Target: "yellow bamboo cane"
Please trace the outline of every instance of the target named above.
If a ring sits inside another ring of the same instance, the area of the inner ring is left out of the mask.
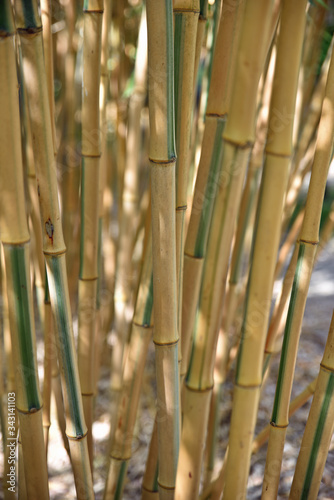
[[[16,419],[15,410],[16,406],[19,419],[22,442],[23,464],[25,473],[27,493],[30,498],[49,499],[46,456],[43,442],[42,403],[39,387],[36,356],[36,348],[32,293],[30,282],[29,235],[25,210],[25,201],[21,147],[19,104],[17,84],[16,56],[14,42],[15,30],[11,5],[9,1],[2,5],[0,48],[0,59],[3,70],[0,79],[0,98],[4,121],[0,133],[0,177],[7,180],[1,187],[0,227],[5,259],[9,318],[15,370],[16,399],[14,393],[9,393],[8,406],[8,432],[7,447],[11,448],[15,457],[16,442],[15,423]],[[14,479],[14,490],[16,486]]]
[[[17,0],[15,4],[16,22],[20,37],[25,83],[27,90],[30,123],[33,133],[33,146],[36,168],[37,190],[39,197],[43,238],[43,249],[46,260],[51,302],[55,320],[58,355],[62,377],[66,412],[66,431],[69,438],[72,464],[78,499],[91,499],[94,495],[89,462],[86,433],[87,429],[84,421],[80,387],[74,345],[73,331],[66,273],[65,248],[60,218],[51,125],[43,53],[41,21],[38,12],[37,1],[23,2]]]
[[[234,80],[236,88],[232,95],[229,115],[222,139],[222,162],[218,187],[213,206],[212,218],[199,300],[198,312],[194,329],[194,337],[185,384],[182,437],[181,442],[176,494],[177,499],[196,498],[198,494],[202,456],[208,416],[209,405],[213,384],[213,371],[219,323],[221,301],[224,294],[230,251],[236,218],[239,207],[244,177],[254,139],[257,90],[266,50],[265,44],[272,12],[271,3],[265,2],[255,5],[250,2],[245,5],[245,11],[240,30],[241,34]],[[244,78],[243,64],[246,60],[251,72]],[[260,37],[255,37],[260,22],[264,27]],[[248,23],[251,18],[252,29],[247,30]],[[191,441],[191,435],[197,435],[196,441]],[[241,109],[243,117],[242,127],[240,127]],[[247,95],[247,103],[242,97]]]
[[[157,410],[159,452],[159,494],[161,499],[173,499],[179,448],[179,389],[176,272],[175,221],[175,166],[173,78],[173,31],[172,2],[168,0],[148,0],[147,5],[149,87],[150,139],[150,149],[149,153],[151,168],[152,200],[153,279],[154,309],[154,341],[156,348]]]
[[[319,228],[322,204],[332,148],[334,129],[334,58],[332,54],[329,70],[318,133],[316,150],[313,164],[310,184],[306,203],[304,219],[299,241],[298,260],[290,302],[288,316],[285,331],[278,379],[273,410],[262,495],[263,499],[272,499],[277,497],[278,487],[286,432],[288,425],[288,410],[299,339],[307,294],[319,237]]]
[[[226,468],[226,482],[223,496],[224,500],[235,498],[245,498],[251,453],[251,444],[255,426],[262,379],[262,359],[270,308],[274,272],[280,236],[280,224],[292,150],[293,115],[294,111],[305,22],[305,0],[294,3],[283,1],[281,15],[280,35],[278,39],[273,91],[270,105],[268,134],[266,146],[266,156],[257,211],[256,228],[253,241],[252,263],[248,283],[248,288],[237,363],[229,441],[229,450]],[[289,117],[288,123],[280,121],[283,113]],[[244,414],[248,416],[245,421]]]
[[[294,500],[301,499],[314,499],[318,498],[318,493],[331,439],[333,434],[334,426],[334,343],[334,313],[333,315],[323,356],[320,366],[320,370],[315,390],[298,457],[294,476],[289,498]]]
[[[99,104],[100,69],[101,65],[101,43],[103,8],[103,1],[87,0],[84,4],[83,73],[82,90],[82,146],[81,151],[82,159],[81,194],[81,234],[80,259],[78,317],[79,324],[78,343],[78,364],[85,419],[88,430],[88,444],[91,466],[93,462],[93,444],[92,435],[93,413],[93,396],[95,389],[95,372],[94,367],[96,314],[98,270],[98,231],[99,195],[99,175],[101,150]]]

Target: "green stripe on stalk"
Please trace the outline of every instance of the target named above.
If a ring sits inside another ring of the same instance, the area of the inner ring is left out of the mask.
[[[26,1],[22,1],[24,20],[26,30],[27,29],[39,29],[42,27],[41,20],[35,8],[35,1],[31,0],[24,0]]]
[[[0,2],[0,36],[8,36],[14,33],[15,32],[15,28],[14,24],[13,19],[11,4],[9,0],[4,1]]]
[[[207,17],[208,5],[208,0],[200,0],[200,16],[205,18]]]
[[[302,267],[305,250],[305,244],[302,242],[300,242],[297,264],[291,295],[287,318],[285,329],[280,362],[279,371],[276,390],[272,416],[272,423],[276,423],[276,421],[280,404],[282,387],[282,381],[284,374],[287,359],[291,329],[292,322],[294,315],[295,306],[298,293]]]
[[[41,404],[37,379],[37,369],[35,362],[33,339],[33,327],[30,306],[30,275],[26,268],[26,257],[29,252],[29,243],[22,245],[6,245],[10,255],[11,269],[13,280],[13,294],[15,298],[15,308],[17,323],[17,330],[19,341],[20,359],[21,363],[20,370],[21,374],[24,375],[25,395],[27,399],[28,410],[37,409],[41,409]]]
[[[308,498],[309,492],[311,485],[316,462],[319,450],[324,427],[327,416],[330,403],[333,396],[334,388],[334,373],[330,373],[329,378],[324,397],[316,429],[314,436],[309,460],[305,476],[305,480],[304,482],[303,489],[300,496],[301,500],[305,500]]]
[[[167,148],[168,160],[172,160],[176,157],[175,148],[174,118],[174,61],[173,38],[173,8],[171,0],[165,0],[166,14],[166,47],[167,55],[166,53],[167,65],[166,71],[167,91]]]
[[[153,273],[152,271],[150,282],[149,289],[146,301],[145,306],[142,322],[143,327],[144,326],[150,326],[153,308]]]
[[[124,478],[126,473],[127,467],[127,460],[123,460],[121,465],[120,472],[118,476],[118,482],[117,482],[115,494],[114,499],[117,500],[121,500],[122,496],[122,492],[124,483]]]
[[[55,256],[51,256],[49,261],[52,278],[51,277],[49,285],[54,288],[55,297],[55,319],[58,326],[57,329],[60,336],[59,342],[63,359],[63,372],[70,402],[69,409],[71,413],[71,423],[73,423],[77,437],[83,436],[86,432],[83,428],[80,412],[80,404],[78,399],[81,395],[77,393],[76,386],[76,379],[74,371],[74,361],[71,356],[71,350],[69,334],[69,321],[65,298],[65,288],[63,280],[63,275],[60,261],[61,257]]]
[[[49,302],[50,304],[50,298],[48,282],[46,271],[45,269],[45,279],[44,296],[44,303],[48,304]]]
[[[213,204],[217,189],[218,181],[223,154],[223,143],[222,136],[226,120],[223,118],[218,118],[217,121],[216,130],[210,167],[208,179],[206,185],[204,199],[197,236],[195,245],[194,254],[195,258],[200,258],[204,256],[208,237],[213,207]]]
[[[153,483],[153,491],[158,491],[159,489],[158,477],[159,473],[159,462],[157,461],[155,473]]]

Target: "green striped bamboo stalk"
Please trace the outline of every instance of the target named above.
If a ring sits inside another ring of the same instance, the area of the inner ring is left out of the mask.
[[[52,357],[54,354],[52,351],[52,347],[54,335],[51,305],[47,283],[45,288],[44,311],[44,322],[43,326],[44,330],[44,368],[43,391],[43,418],[44,440],[46,454],[48,453],[49,433],[51,422],[51,399],[52,377]]]
[[[148,455],[145,472],[143,479],[142,490],[142,500],[159,500],[158,470],[158,434],[157,427],[158,429],[157,419],[155,419]]]
[[[92,435],[93,413],[93,397],[95,389],[95,372],[94,368],[96,312],[97,298],[98,264],[99,175],[101,150],[99,102],[100,71],[101,65],[101,44],[103,9],[103,0],[86,0],[83,7],[84,23],[83,48],[82,110],[82,143],[81,147],[82,163],[81,188],[81,229],[80,258],[78,316],[79,329],[78,336],[78,364],[85,419],[88,431],[87,439],[91,466],[93,465],[93,442]]]
[[[173,499],[179,448],[179,386],[176,275],[175,218],[175,147],[174,142],[173,33],[173,21],[172,2],[168,0],[148,0],[147,5],[149,88],[150,142],[149,154],[151,169],[153,266],[154,328],[154,339],[156,354],[157,403],[157,410],[159,453],[159,494],[161,499]]]
[[[2,307],[2,328],[4,351],[4,356],[1,361],[3,362],[5,370],[4,371],[6,383],[6,396],[3,402],[5,406],[4,416],[7,417],[8,401],[8,393],[14,393],[16,399],[15,376],[15,372],[13,356],[13,351],[11,343],[11,335],[10,330],[6,278],[5,261],[3,247],[1,244],[1,285]],[[8,422],[7,419],[4,423],[5,428],[3,431],[3,442],[5,447],[4,450],[4,466],[3,475],[6,479],[8,473],[10,475],[10,464],[8,459],[10,454],[10,449],[7,445],[8,431]],[[13,496],[11,491],[9,491],[10,483],[4,482],[3,489],[5,500],[12,500]],[[18,415],[16,410],[15,412],[15,436],[17,436],[18,424]]]
[[[258,85],[262,70],[261,62],[265,59],[265,44],[273,7],[269,1],[255,4],[246,3],[243,21],[240,28],[240,43],[238,49],[238,58],[234,80],[235,89],[232,95],[229,115],[222,139],[222,165],[219,173],[220,177],[214,204],[199,300],[198,313],[194,330],[194,337],[185,384],[183,423],[176,494],[177,499],[196,498],[198,494],[203,449],[208,417],[209,405],[213,384],[213,372],[219,324],[220,308],[225,289],[231,244],[244,181],[244,177],[255,135],[256,98]],[[251,70],[245,78],[244,61]],[[261,36],[257,36],[259,24],[263,26]],[[197,439],[191,441],[190,435],[196,435]],[[249,22],[253,29],[245,29]],[[222,19],[226,12],[223,5]],[[240,126],[242,115],[242,128]],[[208,112],[210,108],[208,100]]]
[[[292,400],[289,406],[289,418],[310,399],[313,395],[316,387],[317,381],[317,376],[305,389]],[[255,454],[259,449],[261,447],[266,443],[269,437],[270,428],[270,424],[269,424],[254,438],[252,446],[252,453]]]
[[[231,83],[234,67],[232,54],[236,47],[239,34],[240,20],[243,9],[238,3],[235,8],[223,5],[223,9],[214,58],[207,107],[204,133],[200,160],[193,199],[192,209],[186,238],[184,256],[184,269],[182,307],[182,347],[181,379],[185,376],[188,366],[191,337],[194,324],[204,260],[206,249],[213,204],[217,188],[222,159],[222,135],[229,106]]]
[[[314,394],[299,453],[289,498],[291,499],[317,499],[322,476],[334,428],[334,314],[333,314],[326,345],[320,366],[320,370]]]
[[[24,82],[22,70],[22,59],[19,65],[21,88],[21,107],[20,105],[22,128],[22,155],[24,170],[26,172],[28,189],[28,203],[30,220],[29,221],[29,227],[32,238],[31,244],[32,250],[31,255],[34,271],[34,283],[36,292],[39,316],[43,325],[44,318],[44,300],[45,278],[45,263],[42,248],[42,231],[40,221],[40,217],[38,195],[36,191],[36,174],[32,146],[32,134],[30,124],[26,89],[23,82]]]
[[[54,315],[58,356],[62,378],[66,413],[66,432],[69,439],[72,464],[78,499],[90,499],[94,496],[88,455],[87,440],[87,428],[84,420],[80,386],[74,344],[72,323],[66,271],[65,248],[60,219],[51,125],[43,55],[42,34],[42,29],[36,1],[22,2],[18,0],[15,3],[16,20],[21,46],[25,83],[27,90],[30,121],[33,133],[33,147],[36,167],[37,189],[39,197],[43,235],[43,249],[46,261],[51,303]]]
[[[15,371],[16,397],[15,403],[19,419],[22,441],[23,463],[25,472],[27,493],[30,498],[49,499],[47,468],[43,439],[42,414],[42,402],[39,387],[36,356],[35,331],[32,293],[30,281],[29,236],[25,210],[25,200],[23,178],[23,169],[21,149],[19,102],[17,88],[16,56],[14,42],[15,31],[10,1],[2,2],[0,17],[0,63],[3,69],[0,76],[0,103],[4,121],[0,134],[0,176],[7,181],[1,187],[1,239],[4,250],[9,316]],[[11,430],[6,444],[16,447],[16,434]],[[8,415],[8,421],[15,422],[15,413]]]
[[[40,215],[38,195],[36,189],[36,175],[32,147],[32,137],[29,119],[29,115],[26,88],[22,85],[22,104],[21,114],[24,133],[23,142],[23,163],[28,179],[28,188],[31,230],[32,239],[34,243],[34,250],[32,254],[34,265],[34,282],[36,291],[39,314],[42,325],[44,337],[44,350],[45,348],[44,363],[43,398],[43,418],[44,440],[45,448],[47,454],[48,446],[48,439],[50,424],[51,384],[52,373],[51,372],[51,364],[47,357],[47,350],[53,338],[53,333],[51,329],[51,306],[48,294],[48,288],[46,276],[45,262],[42,247],[43,236],[40,221]],[[22,62],[21,60],[20,71],[20,78],[23,83]],[[44,296],[42,302],[42,292],[44,288]]]
[[[150,234],[147,242],[137,299],[131,328],[130,343],[125,363],[123,381],[116,421],[114,438],[112,444],[109,460],[109,471],[104,496],[104,500],[121,499],[125,480],[127,467],[131,456],[133,433],[136,418],[148,347],[152,337],[153,324],[152,320],[153,298],[152,265],[152,238]]]
[[[277,341],[283,332],[285,326],[288,310],[288,302],[293,284],[294,276],[297,264],[298,250],[298,245],[295,245],[291,259],[283,281],[281,291],[276,300],[269,326],[267,335],[264,358],[263,369],[263,374],[264,378],[268,370],[271,357],[276,350]],[[333,231],[334,223],[334,219],[333,215],[334,205],[333,205],[323,227],[320,232],[319,242],[315,258],[314,266],[320,254],[328,242]],[[301,227],[304,215],[304,209],[303,209],[296,220]]]
[[[301,209],[291,227],[290,228],[288,233],[280,249],[276,265],[275,272],[275,279],[278,279],[285,264],[287,258],[293,245],[294,245],[300,232],[303,220],[304,215],[304,211],[305,210]]]
[[[223,488],[225,472],[226,457],[227,453],[226,452],[224,459],[223,465],[217,478],[206,487],[200,497],[200,500],[218,500],[221,496],[221,492]],[[309,400],[313,396],[316,385],[317,379],[316,377],[306,388],[291,401],[289,408],[289,416],[291,416]],[[259,449],[268,441],[270,425],[267,425],[255,438],[252,445],[252,453],[256,454]]]
[[[249,251],[246,247],[248,234],[253,232],[259,181],[263,160],[263,156],[268,124],[268,109],[270,100],[276,52],[272,51],[271,60],[269,65],[262,97],[263,102],[257,123],[256,138],[251,154],[245,185],[243,191],[232,254],[226,293],[223,306],[221,326],[219,334],[218,346],[225,346],[217,350],[214,372],[214,388],[211,401],[208,436],[206,445],[208,480],[213,470],[216,441],[216,428],[218,421],[219,403],[222,393],[222,384],[224,383],[230,357],[228,352],[229,348],[227,337],[236,315],[238,296],[242,291],[241,277],[245,262],[245,253],[248,259]]]
[[[293,118],[283,125],[279,118],[283,109],[289,118],[293,116],[295,106],[298,78],[305,24],[305,0],[291,3],[284,0],[282,5],[280,33],[278,38],[274,82],[270,104],[268,136],[265,150],[266,154],[253,241],[252,260],[248,283],[248,287],[236,370],[229,443],[229,451],[226,467],[226,480],[223,499],[245,498],[251,453],[251,445],[255,426],[262,380],[262,361],[269,316],[274,273],[280,236],[280,229],[284,198],[288,177],[292,147]],[[248,419],[243,418],[247,413]]]
[[[283,281],[280,293],[277,297],[269,325],[264,352],[263,367],[263,377],[264,379],[268,370],[272,354],[275,352],[275,348],[278,335],[282,332],[285,326],[286,319],[288,308],[288,303],[290,296],[297,264],[298,252],[298,246],[296,245],[293,252],[286,272]]]
[[[195,49],[194,75],[193,85],[195,90],[197,81],[199,65],[200,63],[201,50],[203,45],[205,34],[205,29],[207,21],[208,4],[208,0],[200,0],[199,5],[200,9],[199,10],[198,24],[197,29]]]
[[[137,52],[134,73],[134,90],[129,100],[128,121],[128,128],[126,148],[126,157],[124,177],[124,187],[122,195],[122,209],[120,219],[120,230],[117,257],[114,303],[114,328],[116,335],[116,343],[113,347],[112,356],[112,367],[111,386],[118,396],[122,390],[122,375],[124,347],[128,339],[129,329],[129,324],[125,316],[126,307],[129,303],[134,285],[135,278],[132,266],[132,257],[136,227],[136,219],[138,207],[139,189],[139,171],[141,136],[140,118],[147,92],[146,86],[147,70],[147,33],[145,9],[143,9],[138,40]]]
[[[189,149],[191,125],[191,118],[193,103],[193,88],[196,40],[199,10],[199,0],[175,0],[173,4],[175,29],[174,30],[174,70],[175,92],[175,131],[177,162],[176,167],[176,262],[178,309],[178,328],[181,337],[182,313],[183,266],[184,251],[185,223],[185,213],[187,209],[187,195],[189,163]],[[181,355],[181,349],[178,354]]]
[[[288,424],[288,410],[299,339],[309,284],[319,237],[319,226],[324,193],[332,148],[334,129],[334,115],[333,111],[334,97],[334,59],[332,55],[327,81],[318,133],[316,150],[313,164],[310,184],[305,209],[305,214],[298,245],[298,259],[290,302],[284,337],[278,378],[273,409],[263,488],[263,499],[276,498],[277,494],[285,437]],[[271,467],[271,463],[275,463],[275,467]]]

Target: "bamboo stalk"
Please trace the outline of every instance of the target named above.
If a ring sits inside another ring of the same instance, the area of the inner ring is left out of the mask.
[[[134,272],[132,268],[132,257],[135,235],[139,193],[139,170],[141,135],[140,118],[147,91],[146,87],[147,65],[147,33],[145,8],[143,9],[138,40],[137,54],[134,73],[135,79],[133,93],[129,100],[127,141],[126,146],[126,159],[124,177],[124,187],[122,195],[122,209],[120,219],[120,230],[118,247],[114,299],[114,328],[116,336],[116,343],[113,347],[112,360],[111,389],[118,394],[122,391],[122,376],[124,349],[129,333],[129,323],[126,319],[125,314],[126,307],[129,303],[135,279]]]
[[[67,251],[67,256],[66,261],[70,295],[72,306],[73,307],[77,299],[77,294],[79,267],[79,259],[76,258],[79,251],[80,221],[79,204],[80,167],[81,163],[81,158],[77,146],[77,139],[78,133],[74,118],[77,108],[78,92],[76,92],[75,69],[76,60],[75,31],[75,2],[72,0],[65,4],[65,15],[67,27],[67,50],[65,60],[64,80],[65,89],[64,94],[63,117],[63,127],[57,161],[62,166],[61,189],[62,213],[62,220],[64,239]]]
[[[214,388],[211,401],[208,437],[206,446],[208,478],[209,482],[213,468],[213,463],[216,444],[216,435],[218,422],[219,404],[227,371],[230,358],[228,336],[237,311],[238,296],[242,287],[240,282],[243,269],[245,265],[245,253],[249,259],[249,249],[245,248],[248,236],[253,235],[256,203],[257,205],[259,179],[263,162],[263,157],[268,125],[268,114],[276,55],[276,51],[272,50],[266,78],[264,85],[261,110],[257,121],[255,142],[251,153],[245,185],[242,196],[235,235],[225,299],[223,305],[221,325],[218,342],[214,372]]]
[[[217,500],[221,497],[221,493],[224,484],[226,460],[228,454],[227,449],[224,459],[222,468],[217,478],[204,488],[202,495],[200,496],[200,500]],[[289,408],[289,416],[291,416],[309,400],[313,396],[317,381],[317,376],[306,388],[291,401]],[[254,439],[252,445],[252,454],[256,454],[261,447],[268,441],[270,427],[269,423]]]
[[[0,134],[0,177],[7,180],[1,191],[1,239],[4,250],[10,327],[15,369],[16,398],[15,403],[19,419],[22,442],[23,464],[25,472],[27,493],[30,498],[49,499],[46,457],[43,443],[42,406],[37,369],[35,331],[31,283],[30,285],[29,235],[25,211],[22,157],[21,150],[19,104],[17,88],[16,56],[14,42],[15,31],[11,4],[8,0],[2,6],[0,20],[0,64],[3,69],[0,76],[0,104],[3,114],[4,121]],[[16,447],[16,433],[10,430],[6,446]],[[8,415],[8,422],[15,422],[15,413]]]
[[[44,368],[43,391],[43,418],[44,440],[46,455],[48,454],[49,435],[49,431],[51,424],[51,398],[52,376],[52,350],[50,354],[50,347],[52,346],[54,333],[53,328],[53,323],[51,305],[47,284],[46,284],[44,304]]]
[[[104,500],[115,499],[120,499],[122,495],[127,468],[131,455],[133,435],[142,383],[147,352],[152,336],[153,325],[152,318],[153,298],[152,265],[152,238],[150,234],[147,242],[137,299],[131,329],[130,343],[125,363],[123,381],[118,408],[115,428],[116,430],[111,449],[108,476],[104,496]],[[151,234],[151,227],[147,229]]]
[[[216,196],[214,200],[210,232],[208,237],[207,250],[199,299],[198,313],[194,330],[194,339],[185,384],[183,422],[176,498],[196,498],[198,494],[202,457],[208,418],[209,405],[213,384],[213,374],[216,346],[219,329],[220,309],[226,282],[230,251],[245,173],[254,139],[257,89],[262,69],[261,63],[264,59],[269,23],[271,16],[271,3],[265,2],[252,7],[250,3],[245,6],[244,17],[240,28],[241,32],[235,78],[236,89],[232,96],[230,110],[223,136],[222,151],[222,162]],[[251,77],[243,78],[243,64],[246,59],[251,72]],[[238,116],[243,106],[243,127],[239,134],[240,124],[237,128]],[[260,22],[263,26],[262,37],[254,38]],[[250,21],[254,31],[244,29]],[[196,441],[191,441],[191,435],[197,435]],[[242,102],[243,96],[247,96],[247,102]],[[226,13],[223,5],[222,19]]]
[[[37,189],[39,197],[43,235],[43,250],[46,261],[51,303],[55,321],[56,341],[63,385],[66,413],[66,432],[69,439],[72,463],[78,499],[90,499],[94,496],[88,455],[87,440],[87,429],[84,421],[80,386],[74,344],[72,323],[67,280],[64,244],[59,211],[56,174],[54,160],[52,134],[43,56],[42,33],[41,23],[35,1],[23,2],[15,1],[16,21],[20,37],[25,83],[27,90],[30,121],[33,132],[33,147],[36,167]]]
[[[174,143],[173,32],[172,2],[168,0],[148,0],[147,6],[149,87],[150,139],[150,149],[149,153],[151,169],[153,262],[154,327],[154,339],[156,355],[157,410],[159,453],[159,499],[173,499],[179,448],[179,389],[176,272],[175,223],[175,147]]]
[[[158,471],[158,430],[157,417],[154,422],[148,456],[146,464],[146,467],[143,479],[142,490],[142,500],[155,500],[159,499]]]
[[[305,209],[305,214],[298,247],[298,260],[290,302],[288,316],[284,336],[278,379],[272,416],[263,489],[263,498],[276,498],[277,494],[285,437],[288,424],[288,410],[299,339],[309,284],[318,243],[320,218],[324,193],[332,147],[334,128],[334,115],[333,111],[334,95],[334,64],[332,55],[330,64],[318,133],[316,150],[313,164],[310,184]],[[273,469],[270,465],[274,460],[276,465]]]
[[[83,50],[82,110],[82,145],[81,149],[82,161],[81,192],[81,230],[80,259],[78,317],[79,324],[78,343],[78,364],[84,412],[88,432],[87,437],[91,468],[93,464],[93,440],[92,435],[93,413],[93,397],[95,389],[95,373],[94,366],[97,293],[98,268],[99,175],[101,150],[99,102],[100,71],[101,65],[101,43],[103,8],[103,1],[86,0],[83,7],[84,23]]]
[[[333,314],[328,336],[322,360],[320,364],[320,370],[315,390],[298,457],[291,489],[289,499],[314,499],[318,498],[318,493],[325,464],[334,428],[334,352],[333,348],[334,342],[334,314]]]
[[[4,350],[4,356],[2,360],[4,364],[6,377],[6,388],[7,396],[2,403],[7,408],[4,412],[4,417],[8,415],[8,393],[14,394],[16,399],[15,376],[15,372],[9,320],[7,289],[6,279],[5,260],[3,247],[1,244],[1,284],[2,306],[2,326]],[[8,441],[8,419],[2,423],[6,427],[3,430],[4,456],[4,470],[3,475],[6,479],[8,474],[10,474],[10,463],[9,459],[10,453],[10,449],[7,445]],[[9,491],[10,483],[5,482],[3,489],[5,500],[12,500],[13,496],[11,491]],[[14,435],[18,437],[18,414],[15,410],[15,418]]]
[[[245,498],[250,461],[252,440],[254,431],[262,381],[262,360],[269,315],[274,273],[280,236],[280,225],[292,149],[293,118],[282,126],[279,116],[283,109],[289,117],[293,116],[295,105],[298,77],[304,33],[306,1],[292,2],[282,1],[280,34],[278,39],[273,91],[270,104],[268,137],[265,150],[266,154],[257,214],[256,227],[253,240],[252,262],[248,282],[248,288],[236,370],[229,444],[229,451],[226,467],[226,480],[223,497],[225,500],[235,498]],[[244,419],[246,413],[248,418]]]
[[[111,14],[112,6],[110,1],[104,4],[104,11],[102,23],[101,44],[101,69],[100,92],[99,106],[100,112],[101,155],[99,173],[99,186],[98,231],[98,273],[96,311],[95,338],[94,373],[95,395],[97,392],[97,385],[99,380],[102,345],[105,338],[106,328],[106,323],[103,317],[103,295],[102,291],[103,281],[103,257],[102,253],[103,239],[104,196],[105,188],[106,190],[108,165],[109,160],[107,135],[108,129],[107,104],[109,92],[109,85],[110,81],[108,68],[109,48],[109,39],[111,20]]]
[[[52,32],[51,34],[52,14],[52,0],[41,0],[41,17],[43,29],[43,41],[45,65],[47,80],[49,103],[52,128],[52,132],[55,155],[57,150],[56,139],[55,112],[54,91],[54,82],[53,59]]]
[[[292,400],[289,406],[289,418],[310,399],[313,395],[316,387],[317,381],[317,376],[305,389]],[[269,437],[270,429],[270,424],[269,424],[254,438],[252,446],[252,453],[256,453],[267,441]]]
[[[193,199],[192,209],[186,238],[184,256],[184,271],[182,305],[182,347],[181,379],[185,376],[188,366],[192,332],[194,323],[208,236],[213,204],[218,184],[222,158],[222,135],[230,102],[231,82],[234,71],[234,64],[233,51],[236,51],[243,5],[234,7],[223,5],[220,28],[217,37],[216,49],[213,62],[212,74],[207,107],[204,133],[200,160]]]
[[[174,65],[175,87],[175,108],[176,112],[175,133],[177,162],[176,167],[176,264],[178,308],[178,329],[181,337],[182,315],[183,264],[185,237],[185,216],[187,208],[187,197],[189,162],[189,149],[191,125],[191,118],[193,103],[193,88],[196,40],[199,10],[199,0],[178,0],[173,3],[175,29],[174,34]],[[178,355],[181,356],[181,348]]]

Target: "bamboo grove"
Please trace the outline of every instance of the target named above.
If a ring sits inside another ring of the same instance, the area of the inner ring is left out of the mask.
[[[334,4],[328,0],[82,0],[3,0],[0,4],[0,111],[1,369],[0,373],[2,462],[1,475],[3,499],[50,499],[50,464],[55,456],[50,432],[56,426],[71,469],[71,480],[76,499],[124,499],[133,464],[134,438],[144,409],[141,398],[153,358],[150,440],[141,446],[140,489],[135,496],[144,500],[240,500],[248,497],[253,458],[263,451],[260,499],[273,500],[279,498],[290,418],[308,401],[308,415],[289,487],[289,499],[317,499],[334,430],[334,321],[329,313],[316,375],[294,398],[292,389],[312,272],[334,229],[334,208],[327,182],[334,144],[334,61],[333,48]],[[105,407],[108,429],[102,460],[97,454],[94,429],[101,398],[101,379],[108,386]],[[228,438],[223,450],[218,439],[223,410],[228,413]],[[264,397],[267,383],[274,378],[275,388],[272,397]],[[270,418],[259,427],[259,412],[265,406]],[[95,483],[102,467],[103,485]]]

